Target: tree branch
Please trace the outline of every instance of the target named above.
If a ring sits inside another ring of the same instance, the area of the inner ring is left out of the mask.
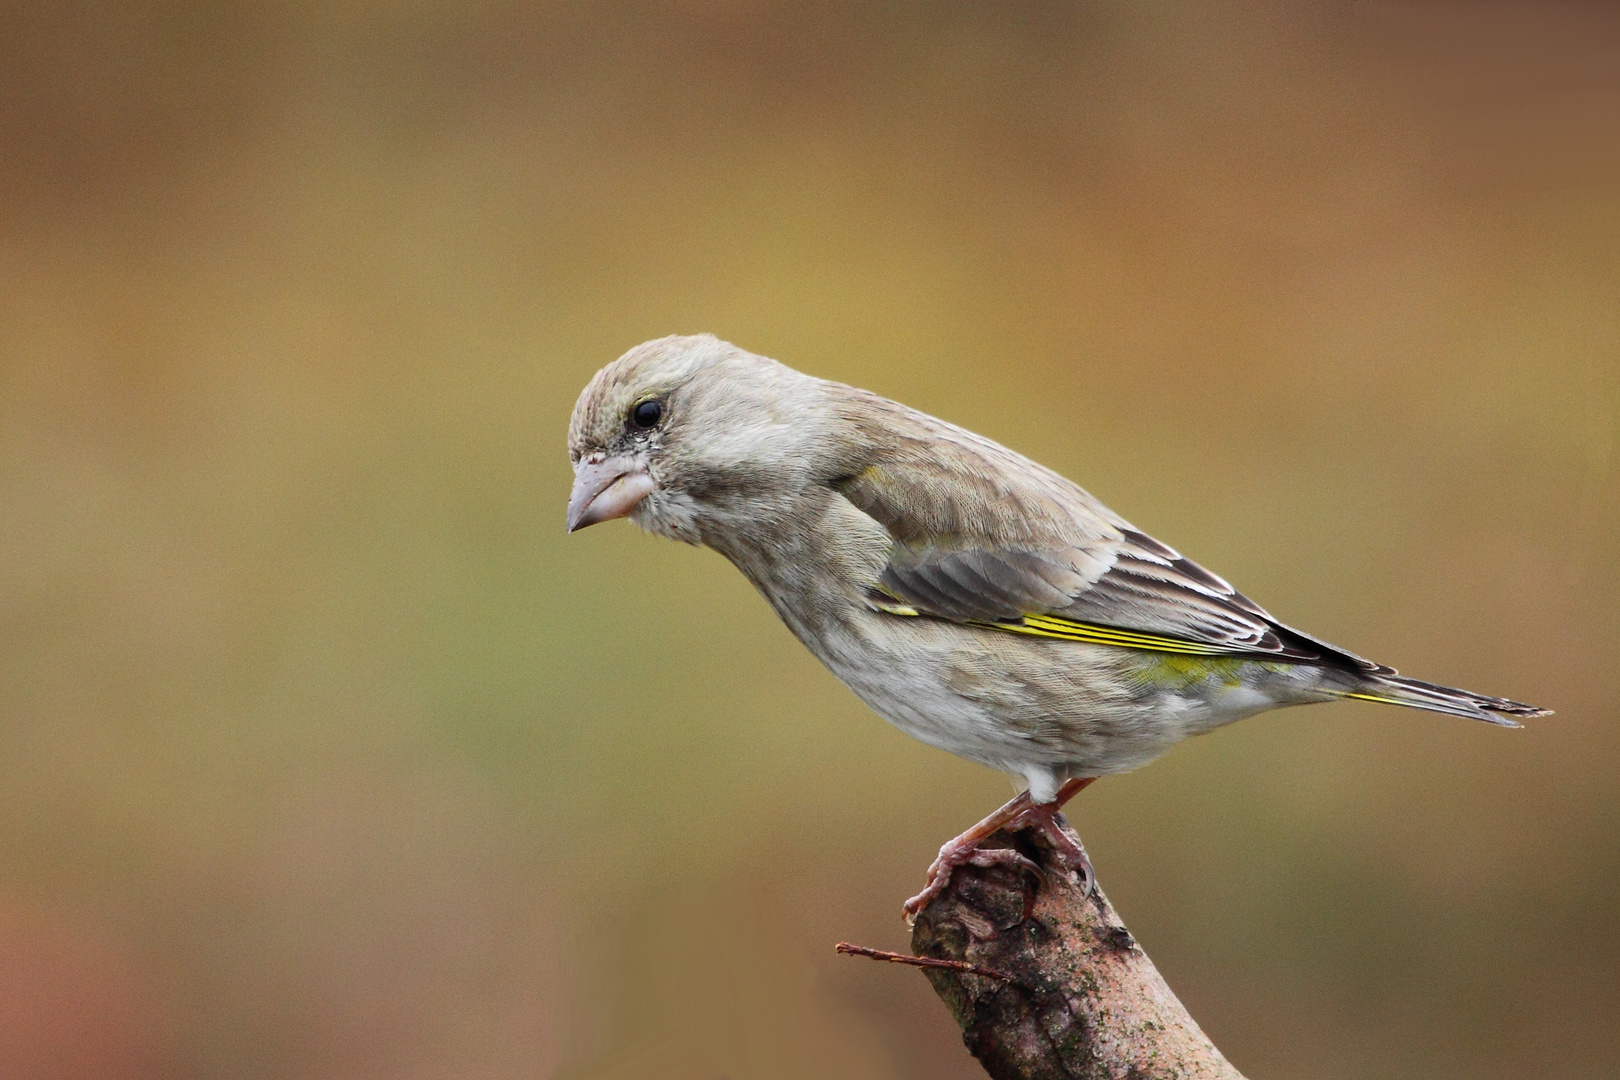
[[[923,972],[962,1028],[965,1044],[995,1080],[1244,1080],[1187,1013],[1099,890],[1086,898],[1034,834],[1001,832],[983,846],[1016,847],[1045,868],[1045,881],[1003,866],[958,868],[946,889],[917,915],[911,945],[916,956],[952,962],[953,968],[926,967]]]

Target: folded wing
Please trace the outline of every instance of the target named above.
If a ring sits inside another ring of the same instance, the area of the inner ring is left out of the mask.
[[[915,413],[903,419],[939,427],[879,448],[861,470],[835,479],[832,485],[895,537],[889,561],[869,594],[874,607],[899,615],[928,616],[1042,637],[1200,655],[1238,655],[1346,667],[1371,674],[1390,671],[1282,625],[1227,582],[1132,527],[1071,482],[990,441]]]

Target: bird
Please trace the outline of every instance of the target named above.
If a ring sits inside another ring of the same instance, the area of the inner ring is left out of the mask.
[[[567,444],[574,477],[567,508],[567,531],[625,517],[650,533],[710,548],[735,564],[805,647],[878,715],[925,743],[1011,775],[1020,794],[941,847],[921,892],[903,905],[909,923],[964,864],[1038,867],[1016,850],[980,847],[997,830],[1035,830],[1088,893],[1096,878],[1083,847],[1060,812],[1067,800],[1096,779],[1140,767],[1183,740],[1273,708],[1350,699],[1387,703],[1514,727],[1549,710],[1506,699],[1419,681],[1285,625],[1223,580],[1130,524],[1072,481],[997,442],[865,390],[806,374],[707,334],[647,340],[603,367],[588,381],[571,414]]]

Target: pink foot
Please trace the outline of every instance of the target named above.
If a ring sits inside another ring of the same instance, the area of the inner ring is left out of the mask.
[[[1051,844],[1068,870],[1079,872],[1081,885],[1088,896],[1094,887],[1095,877],[1089,860],[1078,838],[1068,827],[1060,812],[1065,802],[1096,778],[1086,777],[1069,780],[1061,787],[1052,803],[1032,804],[1027,791],[1021,793],[980,822],[943,846],[930,867],[924,890],[904,903],[904,917],[909,926],[923,908],[946,888],[955,869],[964,864],[983,866],[1004,865],[1033,871],[1040,878],[1045,879],[1038,865],[1010,848],[979,849],[978,845],[1002,828],[1011,831],[1035,829]]]
[[[1088,856],[1079,838],[1068,825],[1057,803],[1032,806],[1006,827],[1011,831],[1032,829],[1040,833],[1055,850],[1067,870],[1078,875],[1078,883],[1084,896],[1090,896],[1095,889],[1095,873]]]
[[[1044,875],[1039,865],[1011,848],[993,848],[981,849],[970,847],[955,849],[948,843],[930,866],[927,883],[922,891],[905,902],[904,911],[906,921],[909,926],[921,910],[949,884],[953,870],[964,864],[986,867],[1001,865],[1032,872],[1038,879],[1044,880]]]

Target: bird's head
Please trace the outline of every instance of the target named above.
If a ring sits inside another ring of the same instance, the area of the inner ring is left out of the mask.
[[[781,513],[817,471],[830,415],[825,383],[707,335],[666,337],[641,344],[600,370],[581,393],[570,422],[569,453],[576,474],[566,515],[569,532],[613,518],[629,517],[644,529],[691,543],[706,543],[721,532],[731,533]]]

